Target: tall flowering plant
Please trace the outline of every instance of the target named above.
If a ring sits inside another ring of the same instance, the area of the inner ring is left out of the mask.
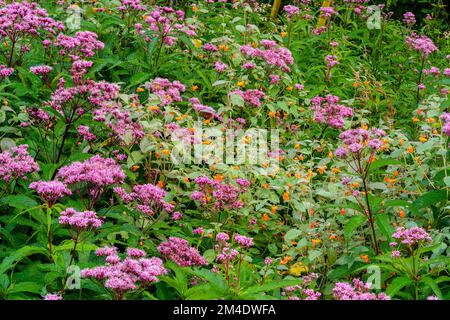
[[[371,229],[373,247],[376,253],[379,254],[379,245],[376,236],[374,214],[370,203],[368,182],[370,166],[374,162],[375,158],[376,152],[380,150],[383,145],[382,138],[387,135],[382,129],[374,129],[368,130],[360,128],[361,129],[352,129],[342,132],[339,136],[343,144],[335,150],[335,155],[339,158],[344,159],[351,170],[362,180],[363,188],[363,193],[356,189],[352,189],[351,179],[347,177],[343,179],[342,183],[352,194],[356,200],[360,208],[367,218]]]
[[[433,267],[435,273],[438,268],[445,268],[445,264],[439,267],[440,264],[446,261],[446,257],[439,257],[432,254],[441,244],[433,244],[433,240],[429,233],[422,228],[418,227],[410,227],[398,226],[392,236],[393,241],[390,243],[391,251],[384,255],[376,258],[384,263],[381,268],[390,272],[395,271],[395,276],[391,283],[387,288],[387,293],[392,296],[397,294],[401,290],[408,295],[409,299],[416,299],[426,298],[430,295],[430,291],[442,299],[442,293],[439,289],[435,277],[433,277]]]

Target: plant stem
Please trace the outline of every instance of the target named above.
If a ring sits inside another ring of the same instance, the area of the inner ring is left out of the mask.
[[[367,208],[367,212],[369,216],[369,222],[371,227],[372,235],[372,239],[374,243],[374,248],[377,255],[379,254],[379,250],[378,243],[376,236],[376,232],[375,231],[373,217],[372,212],[369,201],[368,193],[368,189],[366,180],[363,176],[362,182],[363,180],[363,185],[364,189],[365,197]]]

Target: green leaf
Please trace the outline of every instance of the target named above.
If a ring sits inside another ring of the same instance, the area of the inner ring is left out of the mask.
[[[249,288],[242,293],[242,294],[246,294],[245,295],[271,291],[278,288],[290,286],[297,285],[301,283],[301,281],[297,280],[291,280],[286,279],[282,280],[279,280],[266,283],[262,285],[256,285]]]
[[[42,285],[35,282],[19,282],[21,283],[16,283],[11,285],[7,293],[9,294],[23,292],[40,293],[42,289]]]
[[[40,247],[30,246],[26,246],[16,250],[11,254],[5,258],[4,259],[0,265],[0,274],[2,274],[14,266],[14,264],[18,262],[22,259],[28,256],[39,253],[44,255],[48,255],[48,250],[46,248]]]
[[[293,240],[297,238],[301,233],[301,231],[297,229],[292,229],[287,232],[286,231],[285,238],[284,236],[286,242],[289,243]]]
[[[438,286],[438,284],[430,277],[425,277],[421,279],[422,284],[423,283],[432,289],[435,294],[439,299],[443,299],[442,293]]]
[[[407,277],[397,277],[387,286],[386,290],[386,294],[391,297],[391,298],[395,296],[395,294],[405,287],[413,283],[411,279]]]
[[[445,177],[443,180],[447,187],[450,187],[450,177]]]
[[[373,173],[372,172],[374,171],[385,166],[392,165],[398,165],[402,164],[402,162],[398,160],[392,159],[380,159],[375,161],[370,165],[369,172]]]
[[[1,203],[6,204],[12,207],[14,207],[20,209],[28,209],[37,206],[38,204],[35,200],[25,195],[12,195],[4,197],[0,201]]]
[[[394,229],[390,223],[388,214],[378,214],[375,216],[375,220],[378,227],[381,231],[386,237],[389,241],[392,241],[392,234],[394,233]]]
[[[236,106],[243,107],[245,104],[244,98],[237,94],[233,94],[230,96],[230,100],[232,104]]]
[[[443,201],[446,202],[447,200],[447,191],[445,190],[433,190],[429,192],[424,194],[415,200],[412,204],[412,208],[417,214],[419,209],[426,208],[432,205],[436,205],[438,203]]]
[[[349,240],[355,230],[359,227],[366,222],[367,218],[364,216],[360,215],[356,215],[349,220],[344,227],[344,237],[348,240]]]

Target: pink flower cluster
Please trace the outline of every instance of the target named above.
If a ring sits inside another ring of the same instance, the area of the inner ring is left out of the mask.
[[[359,129],[352,129],[342,132],[339,136],[340,139],[343,140],[344,145],[339,147],[335,151],[335,155],[340,158],[346,158],[349,151],[354,154],[360,155],[367,145],[373,152],[381,148],[382,144],[381,138],[387,134],[383,130],[375,128],[371,130]]]
[[[202,205],[206,205],[214,199],[214,208],[217,210],[238,209],[242,208],[243,204],[239,199],[240,194],[245,193],[249,185],[248,181],[243,179],[239,180],[238,187],[233,186],[232,184],[219,182],[215,180],[210,179],[205,176],[195,178],[194,182],[199,186],[201,191],[194,191],[191,197],[193,200],[198,201]]]
[[[265,97],[265,93],[261,90],[255,89],[249,89],[245,91],[243,91],[239,89],[238,89],[229,93],[229,95],[236,94],[242,97],[246,103],[255,107],[260,107],[261,105],[261,99]]]
[[[39,65],[41,66],[36,66],[30,67],[30,71],[34,74],[40,76],[45,76],[49,74],[52,70],[53,68],[49,66],[45,65]]]
[[[336,55],[327,55],[325,58],[325,60],[327,64],[327,68],[330,69],[334,68],[337,64],[339,64],[338,60]]]
[[[443,123],[442,127],[442,131],[448,136],[450,136],[450,113],[448,113],[444,112],[440,117]]]
[[[170,46],[175,44],[179,35],[184,34],[191,36],[195,36],[196,34],[194,25],[187,25],[184,20],[185,16],[184,12],[180,10],[175,10],[170,7],[155,7],[153,11],[148,15],[146,16],[145,21],[148,25],[148,29],[160,37],[165,45]],[[148,37],[143,29],[142,24],[136,24],[135,27],[139,34],[144,35],[144,39],[149,42],[154,41],[155,38]]]
[[[327,123],[330,127],[334,128],[339,129],[343,128],[345,118],[349,118],[353,117],[353,112],[352,108],[339,104],[339,97],[335,96],[329,94],[325,97],[316,96],[311,100],[312,108],[311,108],[314,112],[314,119],[319,123]]]
[[[78,230],[86,230],[91,228],[95,229],[99,228],[103,224],[103,220],[97,217],[96,213],[92,211],[87,211],[79,212],[72,208],[69,208],[61,212],[59,220],[59,223],[63,225],[68,225]]]
[[[234,241],[242,247],[247,248],[253,246],[253,238],[248,237],[241,235],[237,233],[235,233],[234,236]]]
[[[168,241],[160,244],[157,249],[163,257],[172,261],[182,267],[195,266],[204,266],[209,264],[201,255],[196,248],[190,247],[188,241],[184,239],[176,237],[169,237]]]
[[[93,32],[89,31],[81,31],[76,33],[74,37],[69,36],[64,34],[59,34],[54,42],[54,46],[59,49],[60,55],[65,56],[69,56],[73,60],[77,60],[85,58],[94,56],[95,52],[104,48],[104,43],[98,40],[97,39],[97,34]]]
[[[271,40],[263,40],[259,43],[262,45],[262,48],[255,48],[250,45],[244,45],[240,47],[240,51],[243,56],[247,58],[252,58],[256,61],[264,61],[269,68],[279,68],[285,72],[290,72],[290,68],[289,65],[293,65],[294,61],[292,54],[289,49],[282,47],[278,46],[276,42]],[[247,61],[243,63],[248,63]]]
[[[89,142],[93,142],[97,137],[94,134],[90,132],[90,128],[86,126],[82,125],[80,125],[77,130],[81,137],[85,140]]]
[[[21,1],[23,2],[14,1],[12,3],[4,5],[0,9],[0,41],[3,41],[4,38],[8,38],[12,41],[17,41],[26,37],[42,37],[46,39],[54,37],[58,31],[62,31],[64,28],[62,22],[56,21],[49,17],[47,11],[38,7],[36,2],[31,2]]]
[[[431,39],[426,36],[420,36],[413,32],[411,36],[406,36],[406,44],[407,46],[412,48],[416,51],[420,53],[421,53],[422,57],[424,58],[428,56],[432,53],[438,51],[438,49]]]
[[[281,296],[287,296],[289,300],[319,300],[321,293],[314,290],[310,288],[313,281],[317,279],[318,275],[315,273],[310,273],[312,274],[302,277],[302,283],[298,285],[285,287],[283,292],[281,292]]]
[[[180,82],[176,80],[171,82],[167,79],[157,77],[153,81],[146,83],[146,87],[150,92],[155,94],[161,102],[160,103],[161,106],[165,106],[170,104],[174,102],[179,102],[183,101],[182,96],[181,98],[181,93],[185,91],[186,87]]]
[[[411,12],[407,12],[403,14],[403,21],[406,25],[411,26],[415,24],[416,23],[416,19],[414,14]]]
[[[157,277],[166,274],[167,270],[164,268],[162,260],[155,257],[145,259],[146,253],[139,249],[129,248],[127,251],[127,257],[123,260],[119,257],[117,248],[113,247],[103,247],[96,251],[97,256],[106,256],[106,265],[85,269],[81,271],[81,276],[85,278],[94,278],[98,280],[104,280],[104,286],[110,289],[115,293],[117,298],[122,298],[125,293],[133,290],[147,286],[158,281]]]
[[[49,207],[51,207],[55,204],[57,200],[65,196],[68,196],[72,194],[71,190],[69,190],[65,184],[59,181],[53,180],[55,181],[44,181],[40,180],[35,182],[30,183],[29,188],[35,190],[42,199],[46,202]]]
[[[121,4],[118,8],[119,11],[135,10],[140,11],[145,11],[147,10],[147,6],[146,5],[141,3],[141,0],[120,0]]]
[[[143,137],[144,137],[145,133],[143,129],[140,124],[133,120],[129,111],[125,110],[119,103],[104,104],[100,109],[95,110],[93,113],[93,119],[100,122],[104,122],[112,131],[110,135],[117,137],[119,145],[125,145],[126,137],[130,135],[132,139],[132,143]]]
[[[218,59],[215,63],[215,69],[218,73],[222,73],[226,71],[228,67],[228,65],[219,60]]]
[[[60,295],[62,294],[56,293],[48,293],[44,298],[44,300],[63,300],[62,296]]]
[[[56,178],[61,180],[68,185],[77,185],[81,186],[86,185],[88,194],[92,200],[97,200],[98,198],[108,186],[116,184],[122,184],[125,178],[125,174],[121,167],[115,163],[114,159],[108,158],[103,158],[99,155],[96,155],[91,158],[83,162],[75,162],[67,166],[61,167],[57,173]]]
[[[95,106],[101,107],[107,104],[116,97],[120,90],[120,86],[104,81],[97,82],[90,80],[86,80],[84,84],[80,84],[80,74],[84,74],[85,70],[78,69],[79,65],[77,66],[74,82],[75,80],[79,83],[74,87],[65,88],[65,81],[63,77],[59,79],[58,87],[55,92],[52,93],[50,101],[43,104],[48,105],[59,112],[63,115],[68,118],[72,111],[72,108],[77,108],[77,114],[81,115],[93,107],[83,102],[88,102]],[[78,104],[73,102],[78,99]]]
[[[285,11],[287,15],[287,19],[290,20],[295,16],[299,15],[300,11],[298,7],[291,5],[288,5],[284,6],[284,11]]]
[[[320,11],[322,15],[322,17],[327,18],[329,18],[333,16],[334,15],[338,15],[338,12],[332,7],[320,7]]]
[[[412,247],[421,243],[426,242],[431,243],[432,239],[427,232],[423,229],[419,227],[413,227],[409,229],[402,227],[398,227],[392,237],[398,241],[400,246],[402,244]],[[392,246],[396,246],[397,244],[395,241],[390,244]]]
[[[165,201],[164,198],[167,192],[157,186],[150,184],[145,184],[143,185],[138,185],[134,186],[132,192],[128,193],[121,187],[115,187],[114,191],[121,199],[125,204],[133,204],[135,209],[147,215],[153,216],[154,215],[161,210],[168,212],[172,212],[174,207],[173,205]]]
[[[40,167],[29,154],[27,150],[29,146],[24,144],[17,147],[10,148],[12,150],[5,151],[0,153],[0,179],[8,182],[12,179],[14,180],[23,177],[27,174],[39,171]]]
[[[189,101],[193,106],[195,111],[205,116],[210,117],[220,117],[216,114],[218,113],[211,107],[206,105],[201,104],[200,100],[197,98],[190,98]]]
[[[378,295],[374,293],[369,292],[370,287],[370,283],[365,283],[359,279],[356,278],[352,281],[354,285],[344,282],[338,282],[332,290],[333,296],[336,300],[390,300],[390,297],[383,293],[379,293]]]
[[[3,80],[11,75],[14,71],[14,69],[12,68],[8,68],[4,65],[1,65],[0,63],[0,81]]]

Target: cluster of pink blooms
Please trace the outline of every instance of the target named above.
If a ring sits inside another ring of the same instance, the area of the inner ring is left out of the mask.
[[[62,182],[54,180],[55,181],[43,181],[41,180],[30,183],[29,188],[35,190],[42,199],[46,202],[49,207],[51,207],[55,204],[57,200],[65,196],[68,196],[72,194],[71,190],[67,188],[66,184]]]
[[[370,283],[366,283],[356,278],[352,281],[354,285],[344,282],[338,282],[332,290],[333,296],[336,300],[390,300],[390,297],[383,293],[379,293],[378,295],[374,293],[369,292],[370,287]]]
[[[234,241],[242,247],[248,248],[252,246],[253,246],[253,238],[248,237],[241,235],[237,233],[235,233],[234,236]]]
[[[330,54],[325,57],[325,60],[327,64],[327,68],[330,69],[334,68],[338,63],[339,65],[338,59],[336,55],[330,55]]]
[[[11,75],[14,71],[14,69],[12,68],[8,68],[4,65],[1,65],[0,63],[0,81],[3,80]]]
[[[94,56],[95,52],[104,48],[104,43],[98,40],[97,39],[97,34],[93,32],[89,31],[81,31],[76,33],[74,37],[69,36],[64,34],[59,34],[52,45],[59,49],[59,53],[63,56],[68,55],[72,60],[76,60]]]
[[[184,12],[180,10],[175,10],[169,7],[156,7],[151,13],[146,16],[145,21],[148,25],[148,29],[159,36],[165,45],[170,46],[175,44],[179,35],[184,34],[191,36],[195,36],[196,34],[194,25],[187,25],[184,20],[185,16]],[[136,24],[135,27],[138,33],[144,36],[144,40],[150,42],[155,39],[145,35],[142,24]]]
[[[422,72],[426,75],[433,75],[437,78],[439,77],[441,73],[439,68],[432,66],[428,69],[424,68]],[[448,69],[447,73],[450,72],[450,69],[447,68],[446,70]],[[445,72],[446,71],[444,71],[444,75],[446,75]]]
[[[103,122],[113,131],[109,134],[112,136],[116,136],[119,140],[118,145],[124,145],[126,136],[130,135],[133,139],[135,141],[143,137],[144,137],[145,133],[141,125],[133,120],[129,111],[125,110],[119,103],[104,104],[100,109],[95,110],[93,113],[93,119],[96,121]]]
[[[248,180],[242,179],[235,179],[239,187],[236,187],[229,183],[224,183],[209,179],[205,176],[195,178],[194,182],[199,186],[201,191],[194,191],[191,197],[193,200],[198,201],[202,205],[207,205],[211,200],[210,194],[215,201],[214,206],[215,210],[234,209],[240,209],[243,205],[239,199],[239,195],[246,192],[247,189],[250,184]]]
[[[133,203],[135,209],[145,214],[152,216],[161,210],[168,212],[172,212],[174,207],[173,205],[165,201],[164,198],[167,193],[162,189],[152,184],[146,184],[142,185],[137,185],[133,187],[132,192],[128,193],[121,187],[115,187],[114,191],[121,199],[125,204]]]
[[[103,224],[103,220],[99,218],[95,212],[91,211],[87,211],[79,212],[73,208],[69,208],[61,212],[59,220],[59,223],[63,225],[68,225],[80,231],[80,230],[95,229],[99,228]]]
[[[190,246],[188,241],[184,239],[176,237],[169,237],[168,241],[161,243],[157,248],[159,252],[165,259],[169,259],[177,264],[182,267],[195,266],[204,266],[209,264],[199,252],[196,248]]]
[[[217,261],[222,263],[227,264],[236,258],[239,253],[237,250],[231,248],[230,244],[228,242],[229,238],[230,239],[229,235],[224,232],[221,232],[216,235],[216,240],[219,244],[215,245],[215,250],[219,252],[216,258]]]
[[[62,295],[58,293],[48,293],[44,298],[44,300],[63,300]]]
[[[146,254],[143,250],[132,248],[127,248],[127,257],[123,260],[119,257],[117,248],[113,247],[103,247],[96,251],[96,256],[106,256],[106,265],[85,269],[81,271],[81,276],[85,278],[94,278],[98,280],[104,280],[104,286],[112,290],[120,299],[127,292],[147,286],[158,281],[157,277],[166,274],[167,270],[164,268],[162,260],[155,257],[149,258],[145,258]]]
[[[85,101],[86,97],[88,102],[93,105],[100,107],[105,105],[116,97],[120,90],[120,86],[104,81],[96,82],[88,79],[84,84],[77,85],[74,87],[65,88],[65,79],[60,77],[57,89],[52,93],[50,101],[43,104],[48,105],[68,118],[71,113],[73,107],[77,107],[76,111],[79,116],[85,113],[85,108],[90,110],[91,106],[80,103],[75,104],[74,101],[78,99]],[[77,77],[81,73],[86,72],[77,69],[78,74],[73,76]],[[78,77],[76,80],[81,81]]]
[[[218,73],[222,73],[225,72],[228,67],[228,65],[219,60],[218,59],[215,63],[215,69]]]
[[[244,45],[240,47],[240,51],[243,56],[247,58],[252,58],[256,60],[261,60],[265,62],[267,66],[271,68],[276,67],[280,69],[285,72],[290,72],[290,68],[289,65],[293,65],[294,61],[292,54],[289,49],[282,47],[278,46],[276,42],[271,40],[262,40],[260,43],[263,48],[255,48],[250,45]]]
[[[216,114],[218,113],[211,107],[206,105],[201,104],[200,100],[197,98],[190,98],[189,101],[193,106],[195,111],[203,115],[210,117],[220,117]]]
[[[176,80],[171,82],[167,79],[157,77],[150,82],[146,83],[146,87],[150,92],[155,94],[159,98],[161,106],[165,106],[170,104],[174,102],[179,102],[183,101],[182,96],[181,98],[181,93],[185,91],[186,87],[180,82]]]
[[[261,99],[267,96],[265,94],[262,90],[254,89],[249,89],[245,91],[243,91],[239,89],[238,89],[229,93],[229,95],[236,94],[242,97],[246,103],[252,106],[256,107],[260,107],[261,105]]]
[[[438,49],[436,45],[435,45],[431,39],[426,36],[420,36],[413,32],[410,36],[406,36],[406,42],[407,46],[412,48],[416,51],[420,53],[421,53],[422,57],[424,58],[428,56],[432,53],[439,50]]]
[[[442,127],[442,131],[448,136],[450,136],[450,113],[443,113],[440,117],[443,123]]]
[[[334,15],[338,15],[338,12],[332,7],[320,7],[320,11],[322,15],[322,17],[327,18],[329,18],[333,16]]]
[[[86,126],[82,125],[80,125],[77,129],[78,132],[83,139],[89,142],[93,142],[97,137],[92,133],[90,132],[90,128]]]
[[[327,123],[330,127],[334,128],[339,129],[343,128],[344,124],[344,119],[353,117],[353,112],[352,108],[344,106],[339,104],[339,97],[335,96],[329,94],[325,97],[316,96],[311,100],[312,108],[311,108],[314,112],[314,119],[319,123]]]
[[[14,1],[11,4],[7,4],[0,8],[0,41],[3,41],[4,38],[8,38],[12,41],[17,41],[26,37],[38,37],[45,38],[48,42],[48,38],[53,38],[58,32],[64,29],[62,22],[56,21],[49,17],[47,11],[38,7],[36,2],[31,3],[24,1],[20,2]]]
[[[290,20],[295,16],[299,15],[300,11],[298,7],[291,5],[288,5],[284,6],[284,11],[285,11],[287,15],[287,19]]]
[[[29,154],[27,150],[29,146],[24,144],[17,147],[14,147],[9,150],[0,153],[0,179],[1,179],[7,182],[23,177],[27,174],[39,171],[40,167]]]
[[[139,11],[145,11],[147,10],[147,6],[141,3],[141,0],[120,0],[121,4],[122,5],[118,7],[118,10],[123,11],[131,10],[131,9]]]
[[[391,242],[390,245],[392,247],[397,247],[397,250],[392,250],[392,257],[400,257],[401,254],[399,246],[406,245],[408,250],[419,245],[423,243],[431,243],[432,239],[427,232],[423,229],[419,227],[413,227],[409,229],[402,227],[398,227],[392,237],[398,241],[396,242]]]
[[[403,21],[406,25],[411,26],[415,24],[416,23],[416,19],[414,14],[411,12],[405,12],[407,13],[403,14]]]
[[[51,72],[53,68],[51,66],[43,65],[39,65],[41,66],[36,66],[30,67],[30,71],[34,74],[40,76],[45,76],[49,74]]]
[[[361,154],[362,150],[367,146],[373,151],[380,149],[382,145],[380,138],[384,137],[386,134],[383,130],[375,128],[371,130],[359,129],[352,129],[342,132],[339,136],[340,139],[343,140],[344,145],[339,147],[335,151],[335,155],[340,158],[346,158],[349,151],[354,154]]]
[[[75,162],[67,166],[61,167],[57,173],[56,178],[61,180],[68,185],[78,185],[81,187],[86,184],[88,194],[92,200],[96,200],[108,186],[116,184],[122,184],[125,178],[125,174],[121,167],[115,163],[114,159],[108,158],[103,158],[99,155],[96,155],[91,158],[83,162]]]
[[[309,288],[312,282],[318,278],[318,275],[315,273],[311,273],[311,274],[303,277],[302,280],[303,280],[301,284],[284,288],[284,291],[280,293],[283,296],[287,296],[289,300],[319,300],[321,293]]]

